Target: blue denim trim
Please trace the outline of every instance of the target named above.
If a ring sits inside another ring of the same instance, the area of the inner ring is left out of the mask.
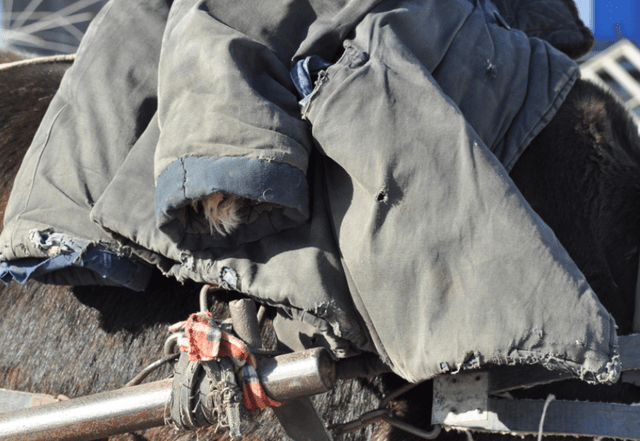
[[[313,90],[314,86],[311,76],[328,67],[332,64],[319,57],[314,55],[306,58],[297,62],[296,63],[290,73],[291,78],[299,94],[303,98],[298,102],[302,107],[308,101],[309,97]]]
[[[101,277],[117,284],[131,289],[135,291],[143,291],[147,284],[151,273],[151,268],[138,263],[109,251],[95,248],[76,250],[67,254],[60,254],[56,256],[44,259],[32,258],[26,258],[0,263],[0,279],[6,284],[13,280],[21,284],[49,273],[66,268],[75,267],[89,269]]]
[[[184,215],[180,211],[194,200],[202,198],[214,192],[221,192],[240,196],[260,202],[271,203],[294,209],[307,218],[309,201],[307,180],[303,172],[290,165],[261,159],[240,157],[188,157],[178,159],[169,164],[161,173],[156,184],[155,197],[156,222],[159,229]]]

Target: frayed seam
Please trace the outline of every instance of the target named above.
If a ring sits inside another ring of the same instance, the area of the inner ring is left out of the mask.
[[[349,319],[346,313],[341,309],[337,307],[335,300],[330,300],[317,304],[310,312],[316,316],[328,322],[332,328],[334,334],[338,337],[348,339],[359,331],[350,326]]]
[[[120,258],[132,258],[132,252],[126,252],[119,244],[115,244],[101,240],[97,241],[89,240],[63,233],[56,233],[53,228],[48,228],[43,230],[33,229],[29,231],[28,236],[30,242],[40,251],[45,253],[50,257],[54,257],[63,254],[67,254],[80,253],[74,260],[74,264],[80,258],[82,258],[90,248],[107,251],[114,254]]]
[[[446,362],[441,362],[437,364],[439,372],[434,375],[449,373],[456,374],[463,370],[480,368],[481,364],[505,365],[509,366],[526,365],[532,365],[536,364],[541,365],[547,369],[566,372],[590,384],[612,384],[618,381],[622,367],[618,351],[617,336],[613,347],[610,361],[597,371],[593,371],[587,370],[584,365],[571,361],[562,359],[548,354],[542,355],[534,355],[530,353],[526,356],[513,357],[499,357],[487,358],[478,353],[473,353],[471,356],[465,355],[465,361],[454,363],[455,370]],[[419,381],[419,379],[407,379],[410,381]],[[513,351],[522,353],[515,349]]]
[[[54,257],[63,254],[69,254],[81,251],[82,248],[87,247],[76,244],[75,244],[71,237],[60,233],[54,233],[52,229],[41,230],[33,229],[28,232],[29,241],[36,246],[38,250],[44,252],[50,257]]]
[[[187,251],[182,251],[184,252],[181,252],[179,257],[182,267],[192,272],[196,270],[196,266],[195,259],[193,255]]]
[[[612,384],[618,381],[622,367],[619,354],[617,348],[617,337],[616,343],[613,347],[610,361],[597,371],[588,370],[583,364],[559,358],[548,354],[541,356],[530,355],[526,357],[509,357],[506,363],[502,363],[498,360],[492,363],[512,365],[521,364],[529,365],[538,364],[550,370],[564,371],[590,384]]]

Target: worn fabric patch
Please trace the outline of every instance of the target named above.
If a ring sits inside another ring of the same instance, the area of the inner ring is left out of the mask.
[[[23,284],[32,279],[47,283],[62,284],[69,284],[63,275],[70,271],[84,270],[85,278],[78,277],[73,280],[73,284],[96,284],[96,277],[101,278],[104,284],[127,287],[135,291],[143,291],[151,276],[152,269],[148,266],[105,248],[103,244],[93,242],[50,231],[31,230],[30,235],[31,242],[34,243],[50,257],[46,258],[27,258],[0,262],[0,280],[7,284],[13,281]]]

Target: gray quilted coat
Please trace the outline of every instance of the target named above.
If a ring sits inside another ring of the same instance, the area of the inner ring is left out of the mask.
[[[340,358],[362,351],[374,351],[400,375],[413,382],[448,371],[491,363],[538,363],[570,371],[589,381],[612,381],[618,376],[615,324],[553,234],[526,203],[506,174],[530,141],[553,116],[579,74],[576,64],[545,42],[509,28],[492,3],[484,0],[310,0],[304,1],[224,0],[114,0],[97,16],[46,115],[18,175],[0,238],[2,278],[72,284],[107,283],[143,290],[153,265],[172,277],[222,285],[279,308],[281,329],[299,322],[311,327]],[[191,202],[214,191],[244,196],[252,202],[245,207],[242,226],[226,237],[212,232]],[[311,56],[321,57],[329,66],[310,75],[315,84],[303,107],[290,73],[296,62]]]

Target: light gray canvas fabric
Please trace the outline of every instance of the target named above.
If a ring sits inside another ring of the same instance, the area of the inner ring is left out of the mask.
[[[608,341],[616,333],[606,311],[597,305],[596,297],[551,231],[536,216],[510,182],[505,171],[456,108],[439,91],[437,84],[408,53],[384,51],[378,53],[370,43],[397,38],[389,26],[347,42],[347,50],[341,61],[327,70],[305,108],[304,117],[311,122],[314,139],[325,157],[327,198],[350,292],[371,333],[379,353],[386,355],[400,374],[414,381],[459,366],[509,361],[556,363],[555,356],[568,360],[582,359],[583,367],[607,363],[607,358],[590,355],[584,332],[571,326],[566,318],[579,311],[599,316],[604,326],[597,331],[599,341]],[[362,112],[364,106],[375,108],[376,112]],[[385,132],[370,129],[385,124]],[[378,90],[374,99],[366,90]],[[537,351],[545,346],[546,356]],[[425,327],[416,332],[416,323]],[[392,127],[384,123],[394,119]]]
[[[552,116],[577,77],[577,66],[545,43],[508,29],[491,3],[479,0],[279,2],[180,0],[175,2],[114,0],[94,23],[46,116],[17,179],[0,240],[4,265],[27,257],[50,258],[52,253],[28,238],[32,229],[83,238],[93,247],[156,266],[169,276],[222,285],[283,309],[288,316],[314,326],[327,337],[337,357],[363,350],[376,352],[399,374],[412,382],[454,369],[486,363],[537,363],[568,370],[590,381],[612,381],[618,376],[615,325],[555,237],[521,197],[506,173],[530,140]],[[190,202],[215,190],[239,194],[254,200],[244,225],[227,237],[211,233],[201,214],[191,209]],[[312,54],[336,64],[324,71],[302,113],[289,72],[294,62]],[[100,283],[99,277],[73,279],[74,267],[66,268],[63,282]],[[39,276],[39,281],[60,282],[58,271]],[[134,273],[130,286],[139,286],[147,274]]]
[[[56,232],[79,238],[93,248],[113,251],[125,257],[131,257],[131,250],[121,246],[89,219],[90,213],[129,153],[130,149],[154,115],[157,101],[157,65],[159,61],[161,42],[170,4],[164,1],[146,2],[120,2],[109,2],[97,16],[88,30],[77,53],[78,62],[65,74],[58,92],[52,101],[18,173],[6,211],[0,246],[0,256],[5,260],[51,257],[50,252],[37,242],[29,239],[31,230]],[[37,279],[47,283],[70,284],[100,284],[108,281],[95,273],[77,267],[46,273]],[[145,270],[134,273],[130,286],[138,290],[145,286],[150,273]],[[134,209],[130,207],[125,209],[127,217]]]

